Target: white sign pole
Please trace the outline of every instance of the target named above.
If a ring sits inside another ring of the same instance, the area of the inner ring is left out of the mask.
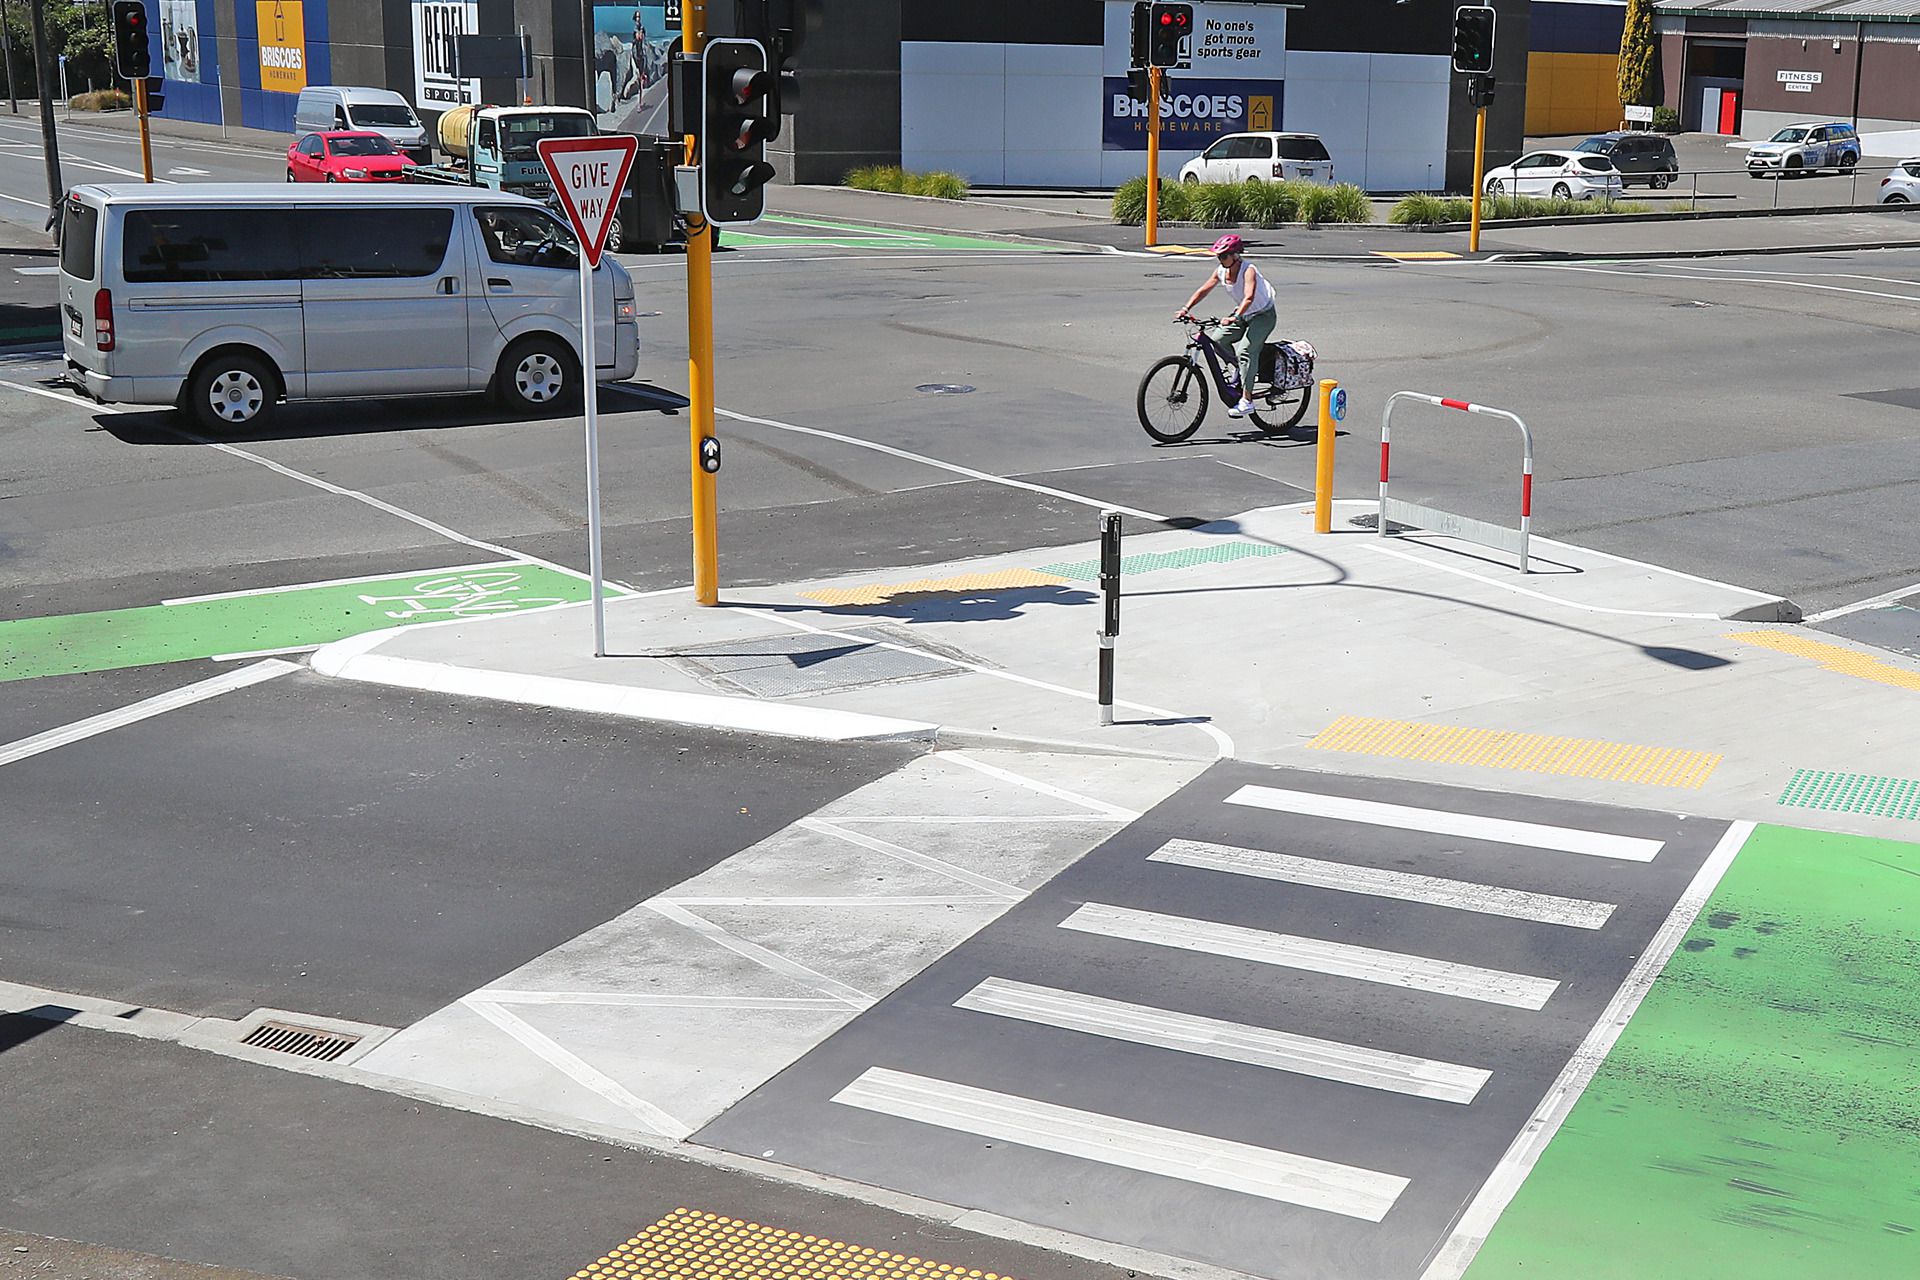
[[[585,352],[583,386],[585,429],[589,557],[594,625],[594,656],[606,657],[605,620],[605,597],[602,552],[602,537],[597,399],[596,354],[592,279],[594,269],[583,246],[579,255],[580,267],[583,348]]]
[[[606,657],[604,576],[603,572],[597,389],[597,352],[593,280],[612,220],[618,216],[618,207],[639,141],[630,134],[541,140],[536,147],[578,241],[582,337],[580,365],[585,428],[590,577],[594,620],[594,656]]]

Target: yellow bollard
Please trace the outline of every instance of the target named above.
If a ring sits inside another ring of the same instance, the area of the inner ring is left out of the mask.
[[[1332,400],[1338,385],[1336,380],[1326,379],[1319,382],[1319,410],[1316,464],[1314,532],[1319,533],[1331,533],[1331,512],[1334,471],[1336,426],[1333,415]]]

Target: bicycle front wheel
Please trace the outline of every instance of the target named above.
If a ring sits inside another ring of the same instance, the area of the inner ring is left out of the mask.
[[[1155,363],[1141,380],[1137,395],[1137,410],[1140,423],[1150,436],[1161,443],[1175,443],[1186,440],[1197,430],[1208,408],[1209,395],[1205,379],[1191,361],[1181,356],[1168,356]]]

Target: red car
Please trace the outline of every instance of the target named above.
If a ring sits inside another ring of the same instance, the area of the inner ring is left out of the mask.
[[[376,182],[401,180],[405,169],[413,166],[414,161],[399,152],[385,136],[377,133],[356,131],[326,131],[307,135],[288,148],[286,181],[291,182]]]

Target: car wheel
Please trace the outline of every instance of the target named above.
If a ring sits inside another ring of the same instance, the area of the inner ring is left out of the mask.
[[[1665,174],[1657,174],[1652,177],[1650,184],[1653,189],[1666,189],[1669,185],[1671,180],[1669,176]]]
[[[1486,194],[1497,199],[1503,196],[1505,192],[1504,183],[1498,179],[1492,179],[1486,185]]]
[[[277,400],[278,380],[265,360],[244,351],[218,353],[203,360],[188,380],[182,406],[198,427],[217,433],[240,428],[258,428],[271,417]]]
[[[290,183],[294,183],[298,180],[295,172],[292,168],[288,168],[286,172],[286,182]]]
[[[1904,204],[1909,203],[1908,197],[1903,194],[1896,192],[1887,196],[1883,202],[1890,204]]]
[[[337,180],[336,176],[332,173],[328,173],[325,177],[325,182],[330,183],[335,183]]]
[[[617,253],[622,251],[624,241],[623,218],[617,214],[610,221],[607,231],[604,246],[604,253]]]
[[[1189,172],[1182,175],[1181,182],[1186,185],[1198,185],[1200,180],[1197,174]]]
[[[522,339],[510,345],[503,354],[497,367],[494,390],[499,401],[511,412],[522,415],[546,413],[570,407],[580,396],[578,365],[570,348],[549,334]]]
[[[1844,175],[1850,173],[1858,162],[1858,156],[1848,153],[1841,156],[1839,162],[1840,172]]]
[[[1552,198],[1563,200],[1570,199],[1572,195],[1571,189],[1567,183],[1556,183],[1551,190]]]

